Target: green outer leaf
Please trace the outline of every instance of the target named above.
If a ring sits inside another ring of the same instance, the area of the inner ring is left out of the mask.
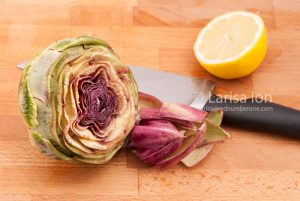
[[[185,166],[190,167],[191,167],[197,164],[201,161],[206,157],[213,147],[213,144],[209,144],[209,145],[204,146],[196,149],[188,155],[183,159],[181,161]]]
[[[32,130],[40,134],[42,138],[54,141],[58,144],[53,136],[52,131],[52,110],[44,104],[38,98],[37,100],[36,98],[35,103],[37,107],[37,119],[39,123],[36,127],[31,129]]]
[[[53,155],[53,153],[49,148],[45,142],[46,140],[38,133],[34,131],[29,130],[29,137],[31,144],[37,148],[38,150],[47,155]]]
[[[33,97],[40,100],[45,104],[47,105],[48,104],[49,92],[48,90],[49,82],[51,74],[49,74],[50,69],[54,66],[55,66],[59,59],[62,55],[63,54],[59,52],[54,50],[49,49],[45,49],[31,64],[31,66],[30,70],[27,75],[29,84],[32,94]]]
[[[213,143],[222,141],[229,138],[230,136],[231,135],[222,128],[221,127],[214,124],[208,120],[206,120],[207,125],[207,129],[205,134],[204,139],[201,144],[200,146]]]
[[[75,39],[66,39],[58,41],[50,46],[58,51],[62,51],[67,49],[68,48],[81,45],[100,45],[108,47],[110,47],[107,42],[104,41],[100,39],[94,37],[88,36],[81,36]]]
[[[48,48],[54,49],[58,51],[60,51],[61,48],[67,46],[75,40],[77,39],[75,38],[66,38],[56,41],[51,44],[50,44]]]
[[[22,114],[23,118],[25,122],[29,128],[33,128],[37,126],[38,125],[37,116],[37,107],[32,96],[31,91],[27,78],[27,74],[30,68],[31,68],[31,64],[28,64],[23,71],[20,81],[19,88],[19,107]]]
[[[223,118],[223,110],[214,110],[216,111],[209,112],[206,117],[206,119],[207,119],[212,123],[218,126],[220,126]]]
[[[220,126],[222,121],[223,115],[223,111],[221,110],[217,110],[209,113],[208,114],[206,117],[207,129],[203,140],[200,146],[205,146],[203,145],[221,141],[222,141],[230,137],[229,133],[228,133],[223,129]]]
[[[69,161],[72,161],[73,159],[61,152],[48,140],[47,140],[41,136],[38,132],[32,131],[31,130],[29,135],[32,144],[36,147],[43,153],[48,155],[51,156],[57,157],[57,158]]]
[[[50,142],[58,151],[71,158],[74,156],[74,153],[65,147],[61,146],[62,145],[57,145],[57,142],[55,141],[49,140]]]

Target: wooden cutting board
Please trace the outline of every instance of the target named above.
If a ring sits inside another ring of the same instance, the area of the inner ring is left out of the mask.
[[[27,0],[0,0],[0,165],[0,200],[36,200],[58,200],[62,201],[73,200],[214,200],[264,200],[300,200],[300,142],[269,135],[231,128],[227,128],[232,134],[232,139],[217,145],[205,160],[194,168],[188,169],[180,165],[165,171],[147,168],[141,165],[136,158],[129,153],[121,153],[109,164],[100,166],[74,165],[46,158],[31,147],[27,135],[27,130],[19,114],[17,104],[17,90],[20,71],[14,66],[18,63],[32,58],[52,41],[66,37],[73,37],[92,34],[108,41],[120,56],[125,63],[144,66],[215,80],[220,87],[238,94],[271,94],[274,101],[300,110],[300,2],[296,0],[249,0],[245,1],[235,0],[114,0],[88,1],[72,0],[68,1],[56,0],[49,1]],[[214,16],[233,10],[246,10],[256,12],[262,16],[268,29],[269,49],[265,60],[259,69],[252,75],[238,80],[226,81],[214,78],[202,69],[194,57],[192,47],[197,33]]]

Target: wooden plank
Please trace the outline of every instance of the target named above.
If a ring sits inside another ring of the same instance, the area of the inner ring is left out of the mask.
[[[285,200],[294,201],[298,201],[300,197],[291,195],[279,195],[274,198],[271,196],[239,196],[233,193],[229,195],[224,196],[212,195],[208,196],[178,195],[173,196],[171,195],[154,195],[148,196],[150,195],[128,196],[123,196],[121,197],[117,195],[112,196],[90,195],[86,195],[88,196],[70,194],[64,195],[33,195],[33,201],[40,201],[41,199],[45,201],[56,200],[58,196],[61,201],[77,200],[88,201],[100,201],[104,200],[115,201],[119,201],[120,199],[126,201],[151,201],[155,200],[166,201],[198,201],[203,199],[207,200],[216,201],[226,201],[230,199],[232,201],[238,201],[242,200],[247,201],[280,201]]]
[[[71,22],[70,24],[75,25],[87,25],[108,26],[123,26],[125,25],[130,26],[132,23],[132,18],[131,7],[109,6],[98,5],[90,6],[81,5],[77,5],[75,6],[71,6],[70,10]],[[96,9],[99,12],[95,12]]]
[[[274,16],[276,27],[282,29],[286,29],[299,30],[300,24],[300,15],[299,11],[300,9],[300,5],[299,1],[295,0],[273,0],[274,10]]]
[[[19,83],[20,74],[20,70],[15,67],[11,68],[0,68],[0,72],[1,86],[2,86],[0,90],[1,91],[10,91],[17,92],[18,87]],[[17,97],[17,95],[15,92],[14,96]]]
[[[60,160],[56,160],[46,156],[42,154],[36,149],[32,146],[28,140],[28,133],[25,129],[23,132],[19,132],[19,136],[12,140],[5,139],[1,140],[5,137],[2,137],[0,141],[2,145],[0,149],[1,156],[0,157],[1,167],[10,168],[23,167],[32,168],[30,167],[39,168],[45,168],[45,167],[49,168],[53,167],[54,168],[58,167],[65,168],[87,168],[85,169],[94,168],[112,168],[110,169],[118,168],[127,167],[126,152],[121,152],[115,156],[111,162],[101,166],[101,167],[95,165],[95,166],[87,164],[75,164],[65,162]],[[10,134],[6,133],[6,136]],[[131,179],[135,179],[133,176]]]
[[[69,5],[67,6],[76,5],[87,5],[92,6],[96,5],[109,6],[130,6],[137,5],[137,0],[100,0],[102,1],[94,0],[85,1],[79,0],[67,0],[63,1],[59,0],[43,1],[35,0],[26,1],[20,0],[2,0],[5,1],[5,5],[6,4],[19,6],[20,4],[23,5],[58,5],[56,6],[65,5]]]
[[[46,164],[42,167],[8,167],[2,166],[0,170],[0,187],[2,193],[13,194],[24,194],[28,193],[33,194],[71,194],[78,191],[82,195],[87,195],[101,192],[102,195],[111,195],[115,194],[122,195],[137,195],[138,191],[137,175],[137,170],[120,167],[102,166],[102,167],[97,166],[91,167],[66,167],[52,166],[48,167]]]
[[[261,1],[244,1],[234,0],[226,1],[228,0],[214,1],[184,1],[180,0],[172,1],[143,0],[138,0],[138,6],[135,6],[133,15],[134,19],[134,25],[139,26],[149,26],[162,27],[166,26],[177,27],[202,27],[208,23],[208,21],[217,16],[233,10],[244,10],[258,13],[262,16],[266,25],[270,30],[275,28],[274,24],[273,15],[272,0],[268,0],[263,3],[258,3]]]
[[[11,5],[0,6],[0,24],[53,24],[51,25],[60,24],[67,24],[69,21],[69,8],[66,6],[60,6],[60,10],[54,5],[43,6],[37,5],[33,7],[34,6],[26,5],[17,5],[19,6]],[[22,13],[22,15],[19,14]]]
[[[287,199],[291,196],[297,195],[299,190],[299,184],[300,174],[299,170],[292,170],[288,171],[282,170],[278,171],[264,170],[230,170],[222,169],[221,163],[218,168],[206,170],[202,170],[201,168],[188,169],[184,168],[175,168],[164,171],[150,169],[140,170],[140,195],[155,195],[159,194],[167,196],[168,195],[188,195],[196,196],[200,199],[209,199],[212,197],[217,196],[224,200],[231,200],[231,197],[246,197],[253,200],[262,199],[266,197],[275,198],[281,196]]]

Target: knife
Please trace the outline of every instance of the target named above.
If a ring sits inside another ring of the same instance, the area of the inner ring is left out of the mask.
[[[223,123],[232,126],[246,129],[254,131],[268,132],[298,139],[300,139],[300,111],[285,106],[259,99],[250,98],[245,100],[235,101],[230,100],[219,97],[213,93],[215,88],[215,83],[211,81],[179,75],[172,73],[149,69],[149,68],[130,66],[138,85],[140,91],[153,95],[167,102],[180,102],[185,104],[189,104],[194,107],[208,111],[219,109],[224,110],[224,116]]]
[[[215,83],[209,80],[194,78],[173,73],[167,72],[129,65],[129,66],[132,71],[140,91],[153,95],[165,102],[177,102],[185,104],[189,104],[193,107],[208,111],[212,111],[218,109],[222,109],[224,113],[223,123],[236,127],[243,128],[249,130],[273,133],[292,138],[300,139],[300,111],[281,105],[263,100],[250,98],[242,101],[230,100],[214,95]],[[27,62],[16,65],[18,68],[23,69]]]

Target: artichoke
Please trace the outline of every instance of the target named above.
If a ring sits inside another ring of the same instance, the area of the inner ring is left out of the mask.
[[[231,136],[219,126],[222,120],[223,112],[219,110],[208,113],[204,111],[185,105],[177,103],[164,103],[155,97],[144,93],[139,93],[139,113],[137,125],[132,129],[131,136],[131,145],[134,150],[142,161],[160,168],[167,168],[181,162],[189,167],[193,166],[200,162],[211,150],[214,143],[224,140]]]
[[[23,117],[29,129],[29,136],[32,144],[36,146],[41,152],[51,156],[69,161],[80,161],[95,164],[101,164],[110,160],[122,146],[127,136],[135,124],[137,112],[138,93],[136,84],[129,68],[122,64],[119,58],[112,49],[105,41],[92,37],[84,37],[65,39],[54,42],[27,65],[23,71],[19,87],[19,106]]]
[[[107,162],[123,147],[131,148],[143,162],[163,168],[182,162],[189,167],[195,165],[205,157],[211,149],[213,144],[228,138],[230,136],[220,127],[223,111],[207,112],[185,105],[177,103],[164,103],[155,97],[138,91],[137,85],[129,68],[121,62],[119,58],[109,45],[104,41],[93,37],[81,36],[83,37],[59,40],[50,45],[24,68],[19,86],[19,105],[23,118],[29,129],[29,137],[33,145],[46,155],[72,162],[77,161],[94,164],[102,164]]]

